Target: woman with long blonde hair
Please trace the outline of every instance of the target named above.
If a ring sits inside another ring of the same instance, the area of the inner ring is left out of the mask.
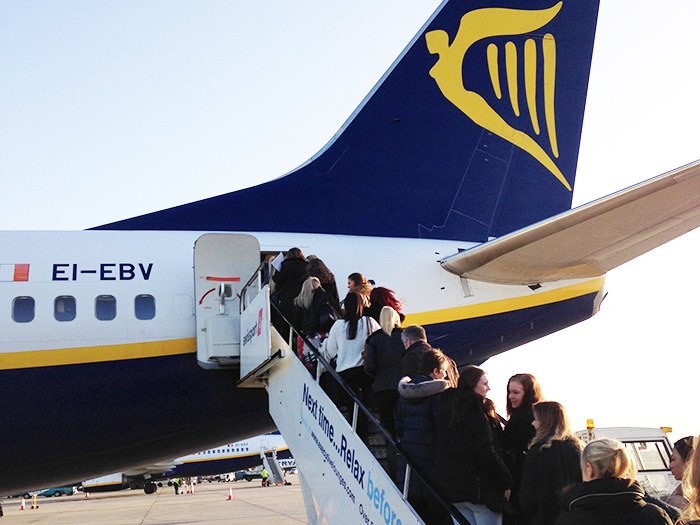
[[[562,492],[566,486],[582,481],[580,462],[582,443],[571,431],[568,417],[564,408],[560,403],[553,401],[542,401],[534,405],[533,410],[534,418],[532,424],[535,430],[524,464],[519,496],[520,506],[527,516],[531,525],[553,525],[562,509]]]
[[[692,455],[689,461],[683,477],[683,494],[688,501],[688,503],[682,514],[679,523],[683,525],[700,525],[700,453],[698,450],[698,441],[700,438],[695,438]]]
[[[381,423],[392,437],[396,437],[395,422],[395,412],[399,397],[397,385],[401,377],[400,370],[401,360],[405,350],[401,338],[402,331],[398,314],[392,307],[386,306],[381,309],[379,320],[381,329],[374,332],[368,337],[366,343],[365,370],[372,378],[372,386],[374,403]]]
[[[313,276],[307,278],[302,285],[301,291],[294,301],[294,306],[296,307],[295,324],[300,327],[302,332],[313,347],[318,349],[327,336],[334,322],[341,317],[341,313],[337,310],[330,294],[326,292],[318,278]],[[313,353],[300,336],[297,340],[297,353],[309,370],[313,370]]]

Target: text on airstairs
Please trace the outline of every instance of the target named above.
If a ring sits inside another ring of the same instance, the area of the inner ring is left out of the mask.
[[[389,502],[386,498],[386,489],[380,486],[372,479],[371,472],[367,474],[367,485],[365,491],[365,469],[356,458],[355,449],[350,447],[347,437],[341,433],[339,441],[334,440],[335,431],[334,427],[324,413],[324,406],[311,395],[308,385],[304,382],[302,397],[302,402],[321,430],[323,435],[331,446],[336,450],[346,468],[366,495],[368,501],[365,505],[372,506],[380,512],[386,525],[401,525],[402,521],[393,511]],[[311,436],[338,479],[340,484],[354,503],[356,499],[355,495],[345,480],[316,434],[305,422],[305,426],[309,429]],[[374,523],[369,518],[361,502],[358,509],[366,523]]]

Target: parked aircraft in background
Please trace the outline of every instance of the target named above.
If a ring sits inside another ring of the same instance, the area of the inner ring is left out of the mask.
[[[243,441],[221,445],[214,448],[180,457],[171,461],[166,461],[153,464],[130,468],[125,471],[83,481],[81,486],[85,492],[99,492],[120,490],[128,488],[143,488],[147,494],[155,492],[159,481],[181,477],[211,476],[251,468],[262,464],[261,454],[274,452],[283,468],[294,463],[284,439],[278,432],[254,437]]]
[[[485,359],[593,316],[601,305],[605,272],[699,225],[700,166],[694,164],[570,211],[598,6],[592,0],[534,0],[525,8],[514,0],[472,3],[445,1],[331,141],[314,158],[282,178],[254,187],[79,232],[3,232],[0,282],[0,386],[5,395],[0,472],[0,492],[17,492],[36,485],[50,486],[159,461],[272,430],[264,390],[236,388],[240,332],[224,318],[239,310],[239,291],[265,256],[296,246],[323,259],[341,282],[345,275],[358,270],[382,286],[402,291],[407,323],[423,323],[431,341],[462,365]]]

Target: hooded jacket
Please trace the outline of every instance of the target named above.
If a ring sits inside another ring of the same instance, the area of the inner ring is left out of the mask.
[[[408,377],[402,378],[398,384],[399,400],[397,407],[396,422],[397,436],[401,445],[409,455],[411,460],[425,475],[430,471],[436,456],[437,427],[442,417],[442,407],[440,394],[449,388],[449,383],[444,380],[436,380],[429,376],[421,375],[412,380]],[[406,466],[400,462],[397,469],[397,479],[402,486]],[[417,485],[412,483],[412,493]]]

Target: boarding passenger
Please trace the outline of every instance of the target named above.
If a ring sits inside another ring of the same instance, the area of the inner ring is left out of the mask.
[[[566,491],[564,511],[556,521],[556,525],[672,525],[671,518],[659,507],[644,501],[644,489],[635,481],[636,467],[622,443],[613,439],[604,438],[592,441],[584,448],[581,461],[583,483],[575,485]]]
[[[302,332],[307,339],[316,349],[320,348],[322,341],[326,339],[329,331],[334,322],[341,317],[340,313],[333,304],[330,296],[323,288],[318,278],[309,276],[303,283],[301,292],[295,299],[294,303],[298,313],[298,317]],[[298,340],[297,345],[297,353],[309,370],[313,369],[312,363],[314,354],[302,340]]]
[[[519,505],[519,490],[526,453],[535,434],[533,409],[533,405],[542,400],[541,388],[537,380],[533,375],[526,373],[519,373],[510,377],[507,386],[507,397],[506,410],[508,417],[502,435],[502,443],[505,461],[511,472],[514,482],[511,498],[514,510],[513,514],[504,516],[504,525],[527,525],[528,521]]]
[[[431,348],[427,341],[426,333],[422,326],[418,325],[411,325],[404,327],[402,333],[402,340],[405,350],[402,358],[401,367],[401,376],[415,377],[419,374],[419,363],[421,355]]]
[[[348,290],[357,293],[361,296],[363,309],[370,306],[370,295],[372,288],[372,286],[362,274],[356,272],[348,275]]]
[[[302,284],[306,277],[306,271],[307,263],[303,253],[298,247],[293,247],[286,253],[281,265],[280,271],[273,274],[272,279],[276,287],[275,294],[279,297],[278,306],[280,312],[290,323],[293,322],[294,308],[294,300],[300,293]],[[288,341],[289,335],[289,326],[279,315],[275,309],[272,310],[272,321],[274,326],[284,339]]]
[[[688,503],[681,516],[679,525],[700,525],[700,453],[698,443],[699,438],[695,438],[693,450],[688,464],[685,470],[683,484],[685,487],[684,495],[687,497]]]
[[[366,353],[364,365],[367,373],[373,378],[372,385],[374,404],[379,416],[379,420],[383,426],[392,437],[396,438],[395,423],[395,413],[398,397],[397,385],[401,376],[400,364],[404,349],[401,337],[402,330],[398,313],[392,307],[384,306],[381,311],[379,322],[381,329],[374,332],[367,340]]]
[[[572,433],[566,411],[562,405],[553,401],[542,401],[534,405],[534,418],[532,425],[536,432],[533,438],[524,463],[521,490],[519,495],[521,508],[529,517],[529,525],[553,525],[563,509],[562,494],[565,488],[581,481],[581,458],[582,442]]]
[[[448,390],[445,395],[445,414],[438,427],[437,454],[431,473],[432,484],[446,500],[454,504],[458,511],[474,525],[501,525],[503,512],[508,511],[511,488],[513,483],[511,475],[500,453],[497,433],[500,426],[492,402],[485,396],[490,389],[486,372],[475,366],[471,365],[462,370],[457,390]]]
[[[403,448],[408,454],[413,463],[419,468],[422,475],[427,476],[431,469],[436,458],[437,428],[443,414],[441,394],[451,387],[447,379],[448,369],[450,365],[447,357],[438,349],[431,348],[421,356],[419,367],[421,373],[413,378],[403,377],[398,385],[399,399],[396,418],[398,439]],[[424,486],[415,475],[411,477],[409,492],[409,502],[427,523],[432,523],[430,508],[430,500],[426,496]],[[396,477],[398,486],[402,489],[405,476],[405,463],[400,461]]]
[[[405,316],[401,313],[402,303],[399,299],[397,299],[393,291],[384,287],[373,287],[369,297],[370,303],[369,307],[365,309],[364,314],[372,317],[379,322],[379,316],[382,308],[388,306],[394,309],[398,314],[401,322],[403,322]]]
[[[338,291],[334,275],[321,259],[317,257],[308,260],[307,271],[307,276],[312,276],[318,278],[324,290],[329,294],[334,306],[339,313],[340,309],[340,303]]]
[[[687,436],[675,442],[672,449],[669,467],[675,479],[682,482],[684,478],[684,474],[692,456],[693,450],[693,436]],[[687,507],[688,501],[683,493],[683,483],[680,483],[672,493],[667,498],[665,502],[683,511]]]
[[[374,319],[362,315],[362,300],[359,294],[355,292],[349,292],[344,301],[345,310],[343,319],[334,323],[323,346],[324,357],[330,361],[337,357],[336,370],[343,379],[367,407],[371,396],[371,379],[364,370],[364,362],[362,356],[367,338],[380,327]],[[360,410],[357,425],[357,432],[362,438],[366,437],[367,419]],[[341,399],[340,406],[345,406],[351,415],[354,403],[344,392],[340,394]]]

